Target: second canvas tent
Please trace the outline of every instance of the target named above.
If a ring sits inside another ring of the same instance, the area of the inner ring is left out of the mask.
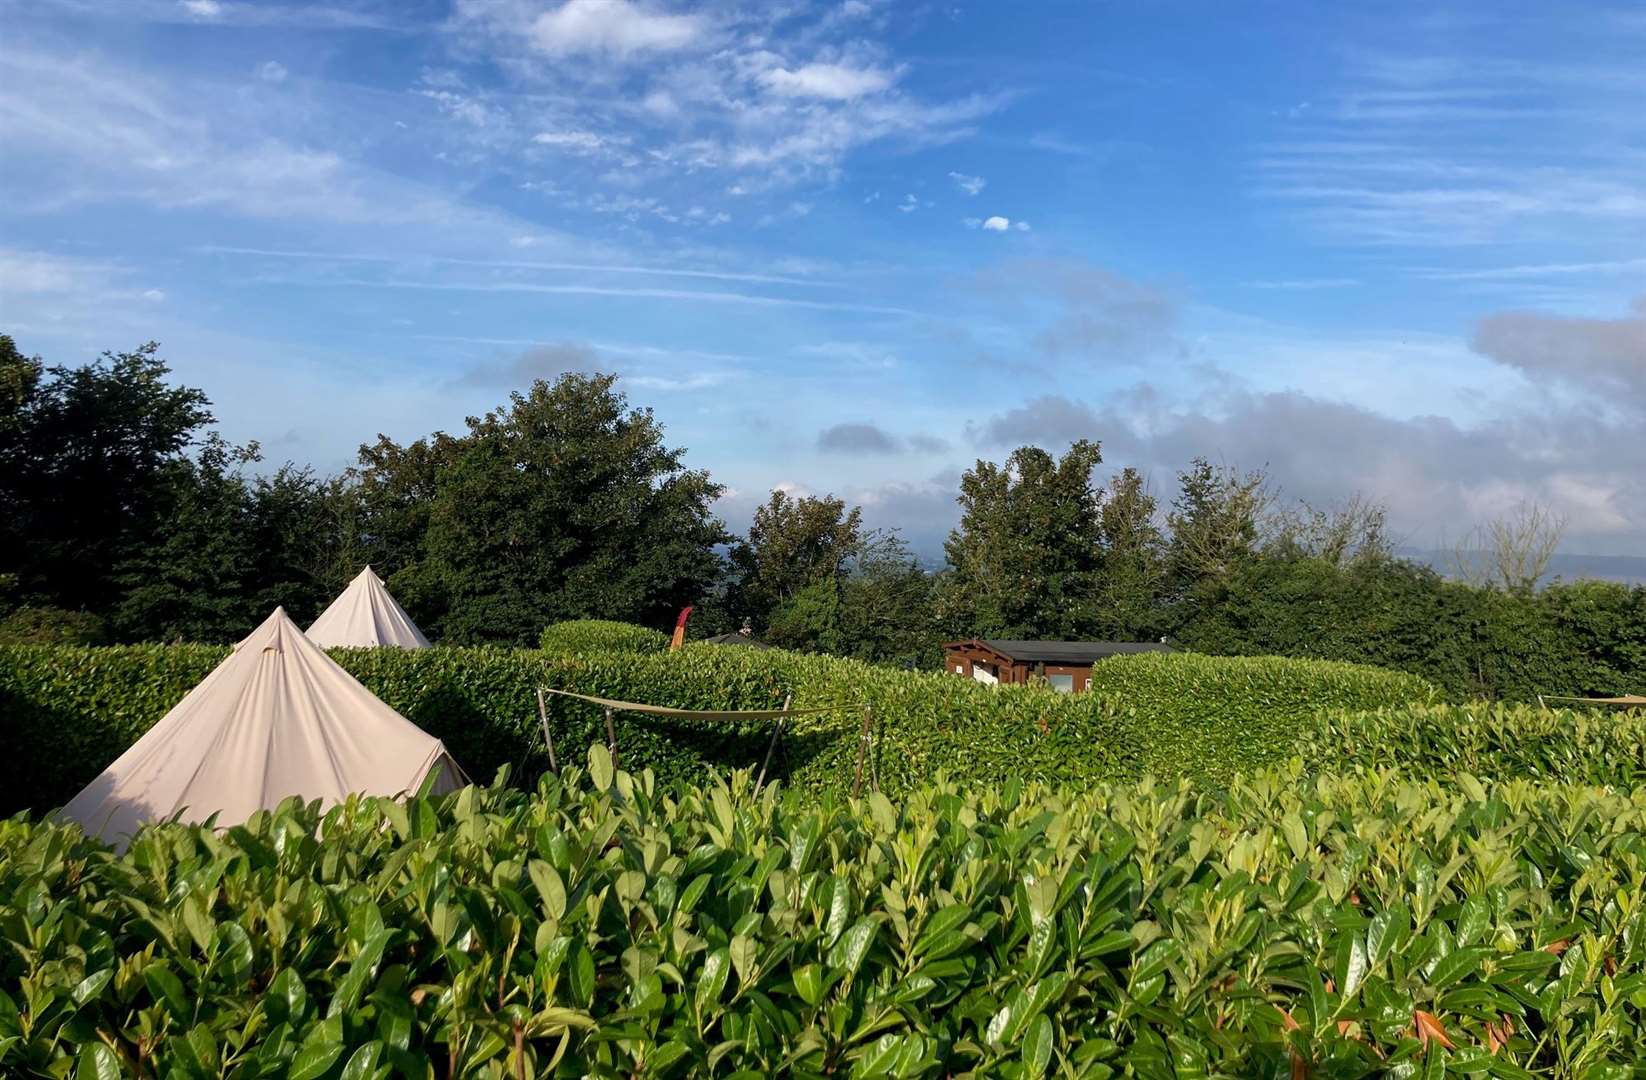
[[[429,648],[430,643],[389,592],[380,578],[368,565],[314,622],[307,631],[308,637],[323,648],[396,646],[411,649]]]

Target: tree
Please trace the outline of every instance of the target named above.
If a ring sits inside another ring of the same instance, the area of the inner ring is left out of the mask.
[[[1564,534],[1566,519],[1549,508],[1524,500],[1506,516],[1486,522],[1470,532],[1453,552],[1454,571],[1461,578],[1479,586],[1493,585],[1513,593],[1529,593],[1534,591],[1546,572]]]
[[[721,567],[715,548],[730,539],[710,508],[723,489],[703,472],[683,468],[684,451],[664,445],[663,430],[649,409],[630,409],[611,375],[567,373],[551,384],[541,379],[497,410],[468,420],[464,436],[438,434],[402,448],[381,435],[375,446],[363,447],[356,475],[364,549],[391,570],[391,588],[406,586],[404,602],[413,615],[453,642],[531,642],[549,622],[594,616],[659,626],[710,588]]]
[[[1158,604],[1165,573],[1165,537],[1156,521],[1157,503],[1140,473],[1131,467],[1113,476],[1102,500],[1098,522],[1101,557],[1094,603],[1097,633],[1104,638],[1118,640],[1151,640],[1159,634]]]
[[[1071,638],[1083,636],[1096,621],[1093,597],[1100,552],[1099,494],[1092,485],[1091,471],[1102,460],[1098,443],[1084,440],[1074,443],[1060,460],[1036,446],[1016,449],[1003,466],[981,460],[962,476],[959,501],[963,519],[944,545],[952,573],[946,577],[940,603],[943,623],[957,636],[990,636]]]
[[[731,601],[735,614],[751,620],[757,627],[767,627],[775,611],[802,591],[821,582],[837,584],[846,572],[847,562],[859,552],[861,541],[861,510],[831,495],[793,497],[782,490],[773,490],[766,503],[755,510],[746,538],[732,548],[730,560],[735,578]]]
[[[115,569],[166,525],[167,489],[188,449],[212,421],[205,395],[199,390],[167,384],[168,369],[152,342],[125,353],[105,353],[93,363],[77,368],[44,366],[38,358],[24,358],[9,336],[0,335],[0,528],[0,576],[10,576],[17,599],[23,603],[102,613],[116,597]]]
[[[876,530],[865,534],[841,587],[840,627],[845,653],[867,661],[914,667],[934,667],[941,664],[941,636],[935,613],[936,578],[922,568],[896,530]]]
[[[1269,547],[1281,554],[1319,559],[1339,568],[1357,561],[1378,561],[1393,558],[1393,544],[1387,533],[1387,507],[1357,493],[1332,510],[1320,509],[1300,500],[1295,508],[1274,514]]]
[[[242,469],[261,458],[256,444],[237,448],[215,434],[208,436],[194,460],[182,459],[169,465],[163,500],[166,524],[149,542],[131,549],[115,570],[120,595],[112,619],[124,640],[231,641],[254,625],[258,615],[248,595],[256,578],[261,554],[251,528],[254,497]]]
[[[1170,569],[1180,595],[1215,587],[1258,552],[1266,517],[1275,497],[1262,470],[1242,473],[1229,466],[1215,467],[1205,459],[1196,457],[1179,475],[1180,491],[1168,516],[1171,539],[1168,553]]]

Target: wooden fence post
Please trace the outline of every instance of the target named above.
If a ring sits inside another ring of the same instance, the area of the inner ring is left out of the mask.
[[[608,739],[608,747],[612,760],[614,769],[618,767],[618,751],[616,742],[612,708],[607,707],[604,712],[605,723]]]
[[[862,786],[864,767],[869,744],[871,717],[871,706],[864,705],[863,722],[861,733],[852,794],[854,798],[859,797]]]
[[[547,713],[545,696],[543,688],[539,687],[536,692],[539,714],[548,754],[550,769],[558,776],[558,766]]]
[[[771,760],[784,726],[785,718],[779,716],[772,738],[769,743],[767,751],[756,781],[755,793],[757,796],[764,783]],[[786,696],[782,709],[785,713],[789,710],[792,699],[792,693]]]

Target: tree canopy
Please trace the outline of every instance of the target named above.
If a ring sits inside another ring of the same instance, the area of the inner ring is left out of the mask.
[[[965,471],[956,496],[961,518],[945,544],[946,568],[923,567],[897,532],[866,526],[862,509],[841,498],[773,491],[737,537],[714,514],[723,489],[671,444],[650,409],[632,407],[611,375],[572,373],[530,384],[455,434],[436,432],[402,445],[384,435],[360,447],[357,464],[336,477],[263,461],[256,443],[236,447],[217,433],[204,391],[175,384],[154,343],[76,367],[48,366],[0,335],[0,642],[233,641],[280,603],[299,621],[311,619],[366,564],[374,565],[409,612],[436,641],[532,644],[549,623],[600,617],[666,629],[683,605],[700,607],[694,630],[732,629],[746,620],[774,645],[934,667],[943,639],[978,636],[1160,640],[1204,652],[1308,656],[1384,664],[1425,675],[1459,697],[1639,691],[1646,676],[1646,588],[1605,582],[1541,583],[1560,523],[1534,506],[1484,529],[1488,571],[1454,580],[1394,555],[1382,506],[1353,494],[1325,509],[1282,498],[1265,474],[1194,458],[1159,497],[1141,472],[1128,467],[1099,482],[1100,444],[1077,440],[1060,455],[1029,445]]]

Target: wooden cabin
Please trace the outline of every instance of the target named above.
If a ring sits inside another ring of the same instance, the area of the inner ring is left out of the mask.
[[[1109,657],[1149,652],[1176,652],[1164,643],[1135,642],[1013,640],[976,638],[944,644],[945,670],[986,683],[1026,683],[1042,678],[1054,688],[1064,692],[1080,692],[1089,689],[1093,665]]]

